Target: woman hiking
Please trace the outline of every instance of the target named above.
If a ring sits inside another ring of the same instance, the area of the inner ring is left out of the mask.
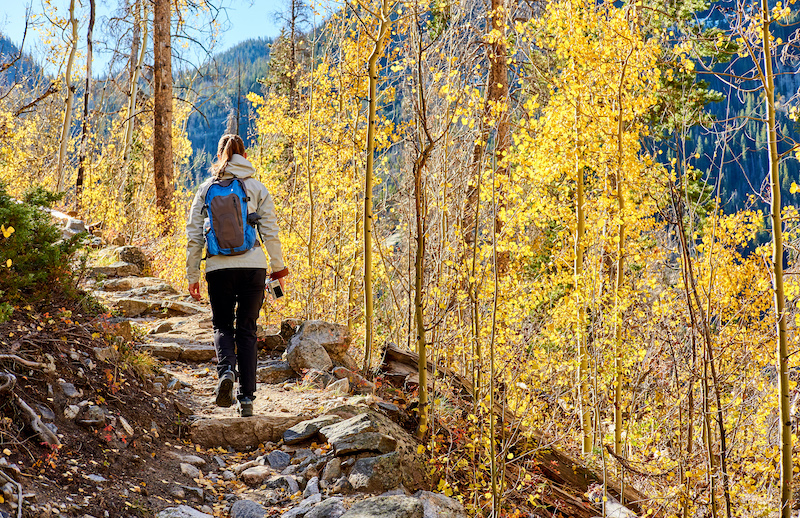
[[[264,298],[268,266],[271,272],[269,280],[279,280],[282,289],[288,270],[284,263],[274,205],[268,189],[253,176],[256,171],[248,159],[241,136],[226,133],[219,141],[216,161],[211,168],[212,177],[201,184],[190,208],[187,225],[187,277],[190,296],[200,301],[200,267],[205,247],[207,251],[205,274],[211,306],[218,377],[215,400],[217,406],[230,408],[234,403],[234,385],[238,377],[238,410],[242,417],[252,416],[256,387],[257,345],[257,320]],[[264,251],[255,237],[256,232],[269,256],[269,265]],[[256,228],[247,230],[254,223]]]

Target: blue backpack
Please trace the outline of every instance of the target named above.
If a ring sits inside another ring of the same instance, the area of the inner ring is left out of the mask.
[[[256,245],[256,231],[253,224],[258,215],[252,214],[248,219],[248,208],[247,203],[249,199],[242,180],[238,178],[216,180],[210,184],[205,196],[205,203],[203,209],[207,217],[204,222],[204,232],[208,256],[219,255],[233,256],[244,254]]]

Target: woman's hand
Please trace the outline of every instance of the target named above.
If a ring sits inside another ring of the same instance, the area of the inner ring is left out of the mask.
[[[194,283],[190,283],[188,287],[190,295],[191,295],[194,300],[199,301],[201,300],[200,289],[200,285],[199,281]]]

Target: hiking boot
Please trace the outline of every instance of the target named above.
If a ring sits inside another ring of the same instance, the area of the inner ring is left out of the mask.
[[[246,397],[239,400],[239,415],[242,417],[249,417],[253,415],[253,403],[252,399]]]
[[[234,386],[235,376],[232,370],[226,370],[220,377],[215,393],[216,397],[215,402],[217,406],[226,408],[232,406],[234,401],[234,395],[233,390]]]

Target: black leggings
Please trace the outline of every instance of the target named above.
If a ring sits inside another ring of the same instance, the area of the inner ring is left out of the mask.
[[[257,344],[257,321],[264,298],[266,275],[266,268],[231,268],[207,272],[206,278],[211,306],[215,348],[217,355],[217,370],[219,375],[231,368],[236,373],[237,361],[239,369],[239,400],[245,397],[253,399],[256,388]]]

